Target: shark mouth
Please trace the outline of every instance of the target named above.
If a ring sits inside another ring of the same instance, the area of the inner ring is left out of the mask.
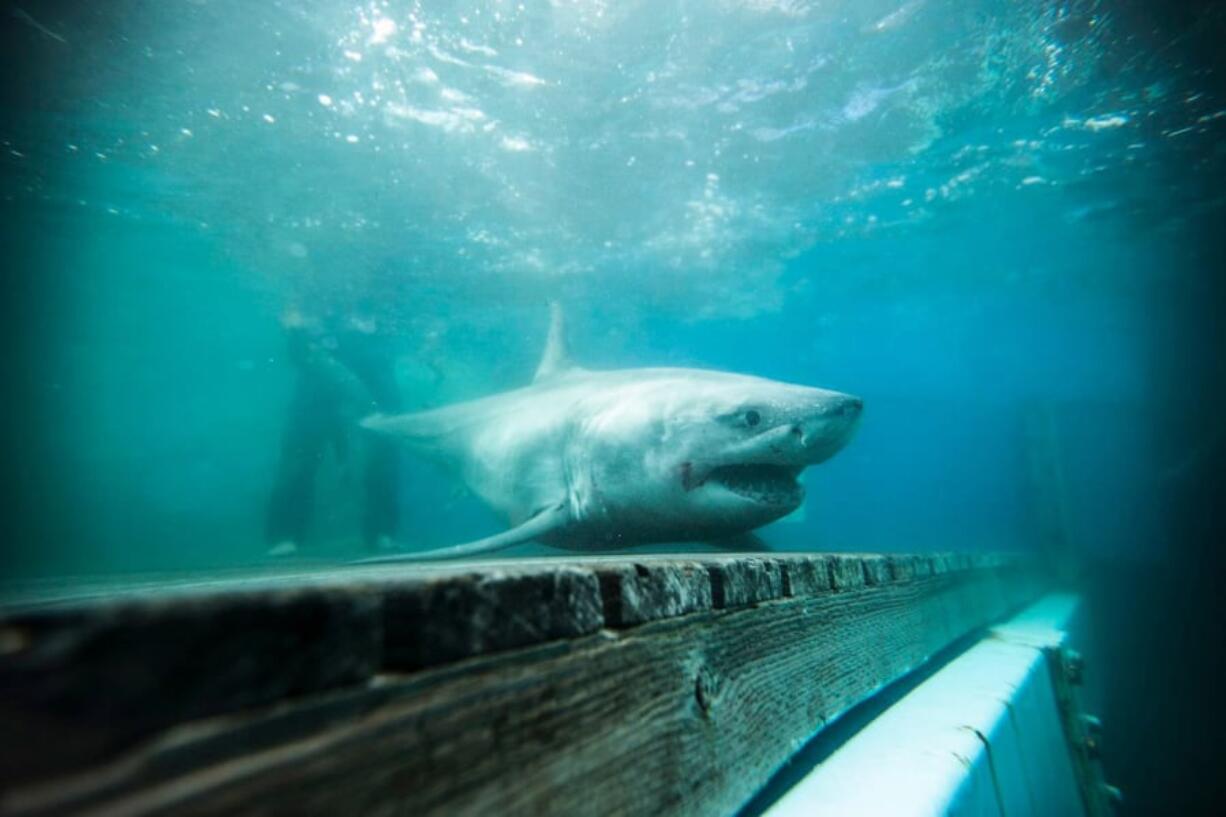
[[[796,506],[803,497],[803,487],[795,480],[801,469],[796,467],[766,464],[721,465],[711,470],[703,482],[715,482],[733,493],[762,504],[785,506]]]

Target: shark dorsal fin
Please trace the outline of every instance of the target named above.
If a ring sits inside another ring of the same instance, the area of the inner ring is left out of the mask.
[[[544,352],[534,377],[535,383],[578,368],[570,361],[567,347],[564,314],[560,304],[556,301],[550,301],[550,325]]]

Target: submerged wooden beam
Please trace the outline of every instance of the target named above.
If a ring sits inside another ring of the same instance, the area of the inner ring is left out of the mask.
[[[0,613],[0,717],[9,750],[0,754],[0,814],[373,814],[481,813],[724,814],[735,810],[817,729],[949,644],[998,619],[1037,595],[1041,581],[1025,563],[998,556],[755,555],[618,557],[330,570],[109,592],[92,599],[30,600]]]

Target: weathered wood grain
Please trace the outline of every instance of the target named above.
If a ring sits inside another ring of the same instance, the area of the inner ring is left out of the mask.
[[[696,562],[672,560],[665,564],[644,562],[602,564],[595,567],[600,583],[604,606],[605,625],[612,627],[627,627],[665,618],[669,618],[712,609],[714,602],[711,576],[707,566]]]
[[[322,640],[297,687],[282,673],[283,651],[246,653],[251,696],[198,696],[219,670],[201,649],[206,631],[240,637],[246,625],[233,619],[160,631],[183,653],[199,655],[194,686],[146,692],[208,700],[210,708],[177,710],[151,700],[161,719],[145,722],[144,738],[105,760],[93,753],[90,768],[26,759],[42,776],[7,767],[0,814],[486,814],[724,814],[736,809],[814,730],[958,638],[1004,615],[1036,593],[1036,579],[1023,565],[980,557],[755,554],[744,556],[570,560],[419,571],[374,571],[310,577],[310,586],[276,592],[321,594],[343,609],[357,604],[369,629],[332,671],[350,674],[323,676],[344,626]],[[27,630],[25,648],[0,658],[0,678],[26,695],[30,714],[59,717],[60,738],[73,741],[76,723],[55,697],[29,700],[29,679],[66,678],[91,662],[129,654],[163,669],[180,665],[157,655],[162,640],[112,623],[112,637],[53,659],[54,631]],[[84,709],[106,712],[114,679],[102,675]],[[44,676],[11,674],[41,653]],[[30,624],[29,615],[0,622],[0,631]],[[292,645],[298,625],[271,629]],[[47,727],[36,718],[28,735]],[[198,613],[214,601],[193,601]],[[113,645],[130,637],[126,653]]]
[[[784,596],[805,596],[828,592],[832,590],[829,558],[821,555],[800,554],[779,559],[783,569],[784,589]]]
[[[381,585],[384,608],[384,669],[409,671],[487,653],[596,632],[604,623],[600,584],[592,571],[566,567],[543,570],[488,570],[398,582],[386,579]]]
[[[783,598],[785,587],[782,562],[777,558],[727,557],[711,559],[708,566],[712,587],[713,606],[717,609],[735,608]]]
[[[302,588],[258,593],[224,593],[176,598],[173,603],[126,600],[16,614],[0,619],[0,719],[5,733],[0,758],[0,787],[103,759],[147,736],[178,723],[361,682],[371,678],[381,665],[382,627],[379,596],[359,589]]]

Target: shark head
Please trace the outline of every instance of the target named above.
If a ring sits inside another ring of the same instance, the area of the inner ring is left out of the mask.
[[[735,374],[697,370],[656,370],[653,375],[606,393],[604,407],[593,407],[579,441],[589,461],[583,469],[589,509],[595,509],[621,529],[637,527],[650,536],[684,539],[715,532],[746,531],[787,515],[801,504],[805,492],[796,479],[806,467],[826,461],[848,443],[858,424],[863,404],[859,398],[842,393]]]

